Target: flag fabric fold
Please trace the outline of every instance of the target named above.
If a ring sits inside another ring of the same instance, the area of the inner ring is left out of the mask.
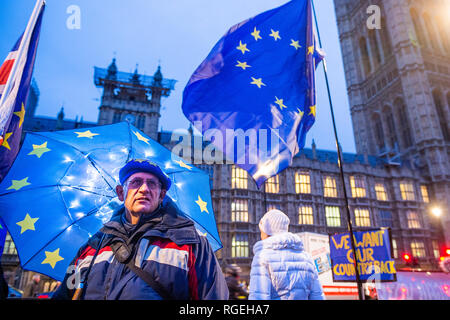
[[[26,31],[18,40],[0,68],[0,182],[5,177],[16,157],[20,147],[21,138],[26,104],[28,97],[37,50],[45,4],[42,0],[38,0]]]
[[[269,178],[275,175],[290,165],[294,156],[304,147],[306,134],[313,124],[316,116],[315,79],[315,69],[323,56],[315,41],[310,0],[293,0],[280,7],[267,11],[234,26],[219,40],[207,57],[192,75],[184,90],[182,108],[185,115],[203,135],[209,137],[214,145],[223,153],[228,163],[232,162],[249,172],[259,187]]]

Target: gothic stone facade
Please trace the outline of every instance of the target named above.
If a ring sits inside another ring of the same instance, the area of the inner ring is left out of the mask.
[[[335,0],[335,6],[354,131],[357,152],[377,155],[387,158],[394,157],[410,163],[430,192],[433,204],[439,206],[443,211],[441,219],[448,246],[450,242],[450,164],[449,160],[450,144],[450,69],[450,41],[448,13],[450,9],[450,4],[444,0],[384,0],[380,1],[356,0]],[[370,5],[377,5],[381,10],[380,29],[370,29],[365,25],[368,18],[367,9]]]

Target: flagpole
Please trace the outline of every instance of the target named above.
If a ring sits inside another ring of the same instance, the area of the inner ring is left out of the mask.
[[[338,157],[338,166],[340,170],[340,175],[343,188],[344,195],[346,207],[347,225],[350,234],[351,244],[354,259],[354,263],[356,279],[357,286],[358,290],[359,300],[364,300],[364,296],[362,288],[362,284],[359,273],[356,252],[356,248],[351,219],[349,204],[345,183],[343,168],[343,164],[341,150],[337,132],[331,95],[327,72],[326,64],[326,60],[324,57],[323,62],[323,67],[325,78],[332,121]],[[318,37],[319,45],[322,49],[321,39],[313,0],[311,0],[315,23]]]

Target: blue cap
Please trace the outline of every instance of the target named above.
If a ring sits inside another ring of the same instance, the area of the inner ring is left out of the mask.
[[[126,180],[132,175],[139,172],[143,172],[150,173],[154,175],[158,178],[162,185],[163,189],[168,190],[171,185],[171,181],[168,175],[156,164],[146,159],[132,159],[120,170],[119,175],[119,179],[122,186]]]

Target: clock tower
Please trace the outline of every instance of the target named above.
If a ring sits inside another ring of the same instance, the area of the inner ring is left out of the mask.
[[[153,76],[139,75],[137,67],[133,74],[119,71],[116,65],[116,59],[115,58],[107,69],[95,67],[94,80],[96,86],[104,88],[102,96],[98,121],[98,125],[104,125],[111,124],[123,121],[128,121],[153,139],[157,140],[159,122],[162,97],[168,97],[173,89],[176,81],[163,78],[160,65]]]

